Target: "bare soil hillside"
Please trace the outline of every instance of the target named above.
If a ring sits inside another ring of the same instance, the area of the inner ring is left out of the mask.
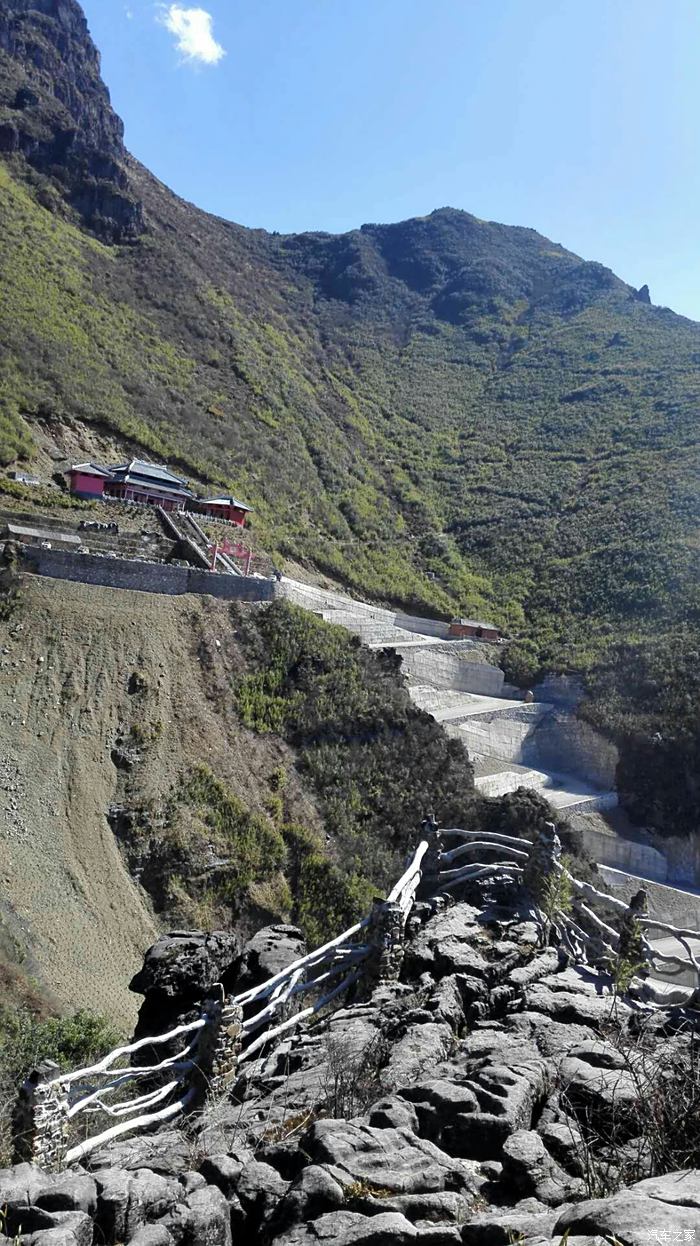
[[[147,896],[125,869],[107,814],[123,801],[158,806],[195,765],[205,764],[251,809],[260,811],[270,772],[291,760],[278,739],[259,737],[241,728],[231,709],[230,675],[240,661],[228,606],[207,598],[171,598],[26,577],[22,582],[17,609],[0,626],[0,840],[2,844],[0,928],[29,975],[63,1007],[92,1007],[126,1026],[134,1019],[136,999],[126,986],[158,928]],[[300,790],[290,764],[290,801],[307,825],[318,825],[317,812]]]

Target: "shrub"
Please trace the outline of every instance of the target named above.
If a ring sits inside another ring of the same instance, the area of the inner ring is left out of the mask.
[[[12,1105],[21,1082],[32,1067],[44,1060],[53,1060],[62,1070],[89,1064],[118,1045],[123,1037],[105,1017],[85,1010],[80,1010],[68,1016],[36,1020],[30,1010],[21,1006],[2,1006],[0,1010],[0,1123],[0,1163],[11,1163],[11,1142],[9,1125]]]

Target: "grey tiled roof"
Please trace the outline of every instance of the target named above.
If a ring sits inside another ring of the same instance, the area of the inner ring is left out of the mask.
[[[137,476],[151,480],[155,483],[161,483],[168,485],[186,486],[187,482],[170,471],[166,467],[135,459],[128,463],[116,466],[111,469],[111,473],[126,479],[130,476]]]

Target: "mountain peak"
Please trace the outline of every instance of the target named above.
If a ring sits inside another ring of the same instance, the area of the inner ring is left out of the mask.
[[[21,154],[34,169],[57,180],[69,204],[95,233],[109,241],[125,242],[136,238],[143,229],[141,206],[129,190],[122,122],[112,108],[108,91],[101,78],[99,54],[89,34],[87,22],[77,0],[5,0],[0,10],[0,153]]]

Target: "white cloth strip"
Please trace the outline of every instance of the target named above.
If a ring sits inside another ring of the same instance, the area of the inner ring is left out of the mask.
[[[555,862],[558,868],[567,876],[574,886],[577,891],[591,899],[595,899],[618,913],[628,913],[628,905],[614,897],[598,891],[590,884],[576,878],[559,862]]]
[[[345,941],[350,939],[369,924],[369,918],[365,918],[335,938],[306,956],[291,964],[259,986],[250,989],[235,997],[233,1002],[243,1006],[260,997],[266,997],[277,982],[287,977],[298,968],[308,968],[324,959],[324,955]]]
[[[496,874],[502,875],[505,880],[511,880],[512,876],[522,873],[520,865],[506,862],[489,864],[483,863],[474,863],[460,870],[454,878],[444,883],[440,879],[440,886],[441,890],[447,890],[465,880],[477,880],[485,876]]]
[[[486,838],[482,838],[465,843],[450,851],[440,855],[440,864],[450,862],[470,852],[485,848],[490,848],[511,855],[517,859],[528,860],[529,853],[513,846],[494,842]]]
[[[66,1113],[66,1119],[70,1119],[83,1110],[87,1113],[101,1111],[114,1118],[123,1117],[147,1107],[151,1107],[169,1096],[180,1083],[180,1079],[175,1079],[165,1085],[138,1098],[120,1104],[110,1105],[104,1102],[100,1096],[101,1091],[77,1104]],[[86,1106],[93,1103],[95,1106]]]
[[[303,1010],[274,1029],[268,1031],[257,1038],[242,1054],[239,1058],[239,1064],[247,1059],[263,1046],[307,1018],[314,1015],[355,982],[361,976],[359,971],[355,971],[339,984],[334,989],[313,1005]]]
[[[66,1164],[74,1163],[99,1146],[142,1126],[151,1124],[168,1119],[184,1111],[197,1093],[193,1089],[180,1099],[157,1112],[143,1115],[121,1123],[86,1141],[68,1151],[65,1158]]]
[[[466,840],[484,838],[515,847],[522,847],[529,851],[532,847],[532,842],[526,838],[506,835],[501,833],[464,830],[456,828],[442,830],[440,833],[443,838],[446,836],[455,836],[460,837]]]
[[[422,840],[418,845],[412,860],[406,870],[387,897],[387,902],[392,903],[396,902],[396,897],[401,891],[406,882],[411,878],[416,871],[420,869],[420,865],[428,849],[428,840]]]
[[[619,933],[609,926],[600,918],[581,900],[575,898],[577,910],[584,914],[594,925],[612,941],[614,946],[617,946],[619,939]]]
[[[494,868],[507,868],[522,869],[517,862],[504,861],[490,863],[476,862],[450,870],[440,872],[437,877],[438,883],[441,887],[446,882],[453,881],[463,877],[469,877],[468,871],[476,869],[486,868],[489,864]]]
[[[83,1107],[99,1096],[104,1096],[145,1074],[151,1075],[158,1072],[176,1072],[180,1074],[195,1067],[195,1060],[174,1060],[146,1069],[139,1069],[132,1074],[131,1070],[124,1070],[111,1082],[99,1087],[89,1086],[82,1088],[88,1091],[87,1095],[71,1104],[67,1113],[69,1117],[73,1115]]]
[[[191,1033],[204,1028],[207,1023],[206,1018],[202,1017],[195,1021],[179,1026],[164,1034],[156,1036],[148,1036],[132,1044],[118,1048],[108,1054],[98,1063],[92,1066],[59,1076],[45,1083],[46,1086],[57,1085],[65,1086],[80,1078],[91,1076],[98,1076],[111,1071],[111,1066],[115,1060],[123,1056],[128,1055],[149,1045],[166,1042],[184,1033]],[[155,1066],[155,1071],[164,1066]],[[192,1043],[186,1050],[191,1050]],[[167,1066],[168,1061],[163,1062]]]

